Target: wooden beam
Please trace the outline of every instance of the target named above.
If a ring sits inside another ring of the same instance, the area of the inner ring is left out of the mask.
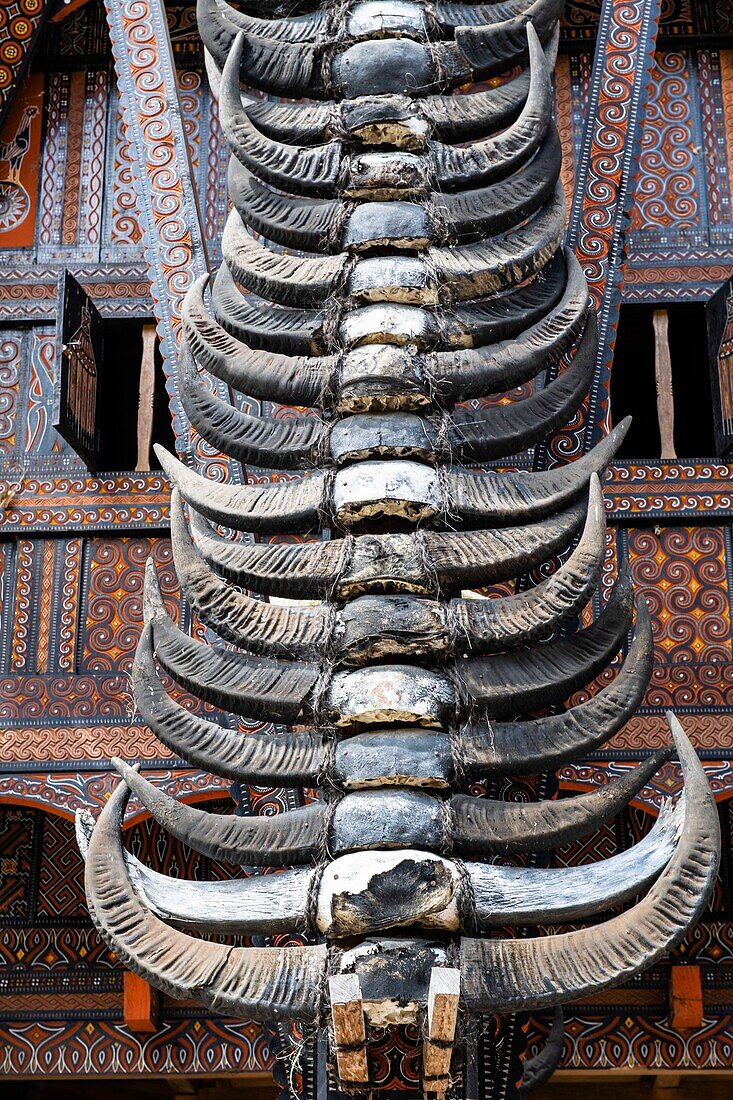
[[[353,974],[333,975],[329,979],[329,992],[338,1076],[341,1083],[346,1087],[368,1086],[369,1078],[366,1044],[366,1030],[361,990],[358,976]]]
[[[460,990],[460,969],[432,967],[427,1006],[426,1034],[423,1044],[423,1090],[426,1095],[444,1095],[450,1086],[450,1069],[457,1025]]]
[[[163,0],[104,0],[119,88],[124,124],[132,153],[140,215],[145,230],[144,251],[149,271],[155,315],[178,452],[204,474],[209,463],[228,468],[228,481],[240,484],[243,479],[240,464],[211,454],[211,449],[202,447],[186,416],[178,393],[177,364],[182,302],[191,284],[209,269],[195,181],[183,125],[174,60]],[[228,389],[218,382],[213,387],[221,398],[228,400]]]
[[[599,318],[599,344],[594,381],[579,421],[556,435],[556,446],[566,456],[577,454],[580,443],[586,451],[608,430],[610,423],[610,375],[620,304],[626,240],[638,163],[642,125],[652,79],[651,71],[658,30],[661,0],[628,3],[624,0],[603,0],[586,114],[587,120],[576,168],[574,195],[565,243],[574,250],[589,282],[590,294]],[[543,444],[536,449],[535,464],[540,469],[547,463],[547,449]],[[546,381],[556,374],[555,370],[549,372]]]
[[[661,442],[660,459],[676,459],[674,443],[674,404],[672,370],[668,331],[669,321],[667,310],[660,308],[653,311],[653,323],[655,342],[655,377],[657,401],[657,411]]]
[[[158,1029],[157,1019],[159,1003],[159,996],[157,991],[142,978],[128,970],[123,973],[123,1016],[125,1024],[131,1031],[146,1034],[155,1033]]]
[[[703,1024],[704,1009],[700,966],[694,965],[672,965],[670,973],[669,998],[670,1002],[670,1023],[675,1030],[684,1032],[700,1028]]]

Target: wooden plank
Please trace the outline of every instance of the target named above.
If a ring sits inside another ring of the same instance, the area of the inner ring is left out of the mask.
[[[141,362],[137,427],[137,454],[136,473],[150,470],[155,380],[155,347],[156,335],[154,325],[143,325],[143,346]]]
[[[142,978],[128,970],[123,973],[123,1016],[125,1024],[131,1031],[146,1034],[155,1033],[158,1029],[157,1017],[158,1013],[159,997],[158,992]]]
[[[657,411],[661,442],[661,451],[660,456],[662,460],[674,459],[676,455],[674,444],[674,402],[671,357],[669,342],[669,321],[667,309],[660,308],[653,311],[653,324],[655,340],[655,375],[657,402]]]
[[[354,974],[333,975],[329,979],[329,991],[337,1068],[340,1081],[345,1085],[368,1085],[369,1077],[366,1047],[366,1030],[361,990],[358,976]]]
[[[687,1031],[700,1028],[703,1024],[704,1009],[700,967],[696,965],[672,965],[670,973],[669,995],[670,999],[670,1024],[676,1031]]]
[[[586,115],[587,120],[575,175],[575,187],[565,244],[575,251],[588,280],[590,293],[599,318],[599,343],[595,378],[579,422],[556,435],[553,452],[568,458],[590,448],[608,430],[610,418],[610,375],[620,303],[626,239],[639,155],[642,125],[651,81],[651,70],[658,29],[661,0],[603,0]],[[548,449],[543,444],[536,449],[535,464],[538,469],[546,466]],[[546,382],[557,372],[548,371]]]
[[[24,78],[43,33],[46,24],[55,6],[55,0],[41,0],[33,6],[28,5],[26,9],[10,12],[0,27],[0,128],[1,128]]]

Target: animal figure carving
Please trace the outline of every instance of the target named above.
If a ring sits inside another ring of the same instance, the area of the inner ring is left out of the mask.
[[[122,780],[98,820],[79,819],[89,905],[97,926],[123,963],[166,992],[241,1018],[308,1021],[327,1028],[340,1086],[368,1090],[370,1035],[385,1024],[419,1024],[425,1094],[446,1094],[459,1017],[558,1006],[631,978],[679,943],[707,903],[718,865],[718,818],[703,770],[678,721],[669,716],[673,743],[605,788],[570,799],[520,804],[466,794],[471,781],[551,770],[604,744],[635,714],[653,666],[650,619],[623,569],[607,602],[596,597],[606,541],[601,477],[626,431],[623,423],[590,453],[566,466],[535,472],[476,466],[518,455],[560,427],[580,408],[592,380],[598,334],[583,272],[562,245],[565,217],[551,86],[561,4],[556,0],[469,5],[449,0],[365,0],[280,15],[270,0],[241,12],[222,0],[199,0],[198,19],[231,158],[229,185],[233,206],[222,241],[224,263],[208,293],[206,279],[191,287],[184,312],[180,388],[190,422],[212,446],[250,466],[299,472],[301,477],[235,486],[210,482],[163,450],[160,459],[173,482],[172,535],[177,575],[196,613],[229,647],[189,638],[168,616],[150,564],[133,680],[138,710],[162,742],[191,762],[242,783],[321,787],[322,801],[271,818],[221,817],[173,800],[128,763],[117,762]],[[683,768],[686,796],[664,808],[650,834],[635,847],[597,865],[560,869],[498,864],[585,836],[622,809],[675,751]],[[170,834],[217,860],[286,870],[223,882],[174,882],[144,866],[122,847],[120,827],[131,791]],[[165,689],[158,670],[217,709],[298,729],[244,735],[182,707]],[[247,414],[211,393],[206,373],[261,401],[305,408],[289,419]],[[242,935],[304,933],[304,947],[233,947],[188,935],[189,930]],[[562,564],[535,587],[487,600],[469,592],[524,575],[559,554]],[[633,633],[617,675],[568,710],[561,704],[607,669]],[[573,921],[580,927],[561,934],[517,938],[511,928]],[[489,90],[455,96],[454,89],[519,67],[519,75]],[[513,402],[495,398],[534,379],[533,395]],[[544,388],[539,382],[549,365],[564,368]],[[314,537],[297,543],[271,541],[280,533]],[[584,923],[637,897],[630,909]],[[240,533],[225,540],[217,524]],[[596,612],[572,628],[588,605]]]
[[[20,184],[20,175],[23,161],[30,147],[31,127],[32,121],[38,114],[38,107],[30,104],[23,112],[14,137],[9,141],[0,143],[0,163],[8,163],[6,181],[18,185]]]

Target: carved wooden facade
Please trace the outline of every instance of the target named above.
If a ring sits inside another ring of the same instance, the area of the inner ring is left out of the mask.
[[[0,308],[4,370],[0,378],[3,439],[3,695],[0,792],[10,868],[3,903],[3,951],[12,975],[2,995],[0,1027],[12,1071],[35,1074],[52,1060],[61,1073],[108,1072],[110,1064],[148,1073],[165,1061],[180,1073],[271,1067],[284,1036],[164,1002],[165,1027],[151,1039],[129,1032],[122,1019],[121,971],[92,930],[81,906],[81,862],[74,849],[69,818],[83,805],[100,805],[110,789],[110,756],[144,760],[146,776],[180,799],[224,797],[229,784],[183,763],[149,734],[132,704],[127,680],[142,618],[143,559],[154,550],[168,605],[185,628],[192,620],[191,608],[178,601],[167,534],[169,485],[162,474],[91,476],[51,427],[58,269],[70,266],[106,317],[151,317],[154,303],[141,244],[146,212],[134,192],[134,165],[121,117],[103,8],[88,4],[48,27],[1,136],[14,138],[28,103],[42,103],[35,148],[42,182],[21,222],[6,229]],[[636,583],[652,604],[657,660],[647,698],[622,739],[559,772],[562,790],[589,791],[621,775],[664,742],[663,711],[674,706],[702,755],[728,833],[730,715],[730,467],[710,460],[661,464],[615,463],[606,489],[609,576],[627,554]],[[728,33],[665,10],[655,87],[645,108],[624,294],[629,299],[705,298],[733,269],[729,184],[731,72],[728,53],[699,36]],[[694,1036],[678,1034],[668,1021],[668,968],[658,967],[629,989],[568,1011],[564,1065],[578,1068],[623,1062],[667,1067],[724,1063],[733,1028],[733,1006],[726,999],[730,946],[729,854],[715,905],[677,959],[702,967],[705,1020]],[[211,268],[216,267],[226,211],[226,165],[217,107],[208,92],[190,4],[168,5],[176,69],[181,109]],[[584,10],[566,12],[557,83],[566,186],[581,171],[583,112],[593,98],[591,68],[595,28]],[[678,772],[668,764],[627,813],[588,842],[558,854],[559,866],[617,854],[647,835],[663,795],[678,790]],[[162,842],[148,822],[150,841],[135,841],[135,855],[167,873],[209,878],[212,870],[173,844],[159,865]],[[294,809],[288,790],[239,787],[235,798],[248,813]],[[393,1049],[374,1052],[375,1081],[384,1086],[392,1073],[418,1079],[407,1042],[401,1056]],[[551,459],[578,455],[586,444],[579,419],[549,445]],[[200,470],[223,469],[211,448],[194,439]],[[637,24],[643,69],[654,32]],[[529,1024],[532,1046],[550,1022],[541,1017]],[[669,161],[670,143],[684,147],[683,163]],[[696,34],[693,47],[680,49],[678,34]]]

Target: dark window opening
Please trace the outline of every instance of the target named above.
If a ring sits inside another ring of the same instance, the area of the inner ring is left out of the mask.
[[[617,458],[658,459],[661,453],[661,437],[655,373],[655,346],[654,311],[664,309],[668,318],[668,340],[671,363],[674,417],[674,450],[680,458],[709,458],[716,454],[708,359],[708,341],[704,303],[665,303],[645,305],[628,304],[621,307],[611,378],[611,403],[613,423],[617,424],[628,415],[633,416],[632,424],[617,454]]]
[[[97,469],[107,472],[135,470],[138,459],[138,411],[140,399],[140,380],[143,352],[143,328],[153,321],[103,319],[104,341],[103,363],[100,370],[99,399],[97,411],[99,430],[99,450]],[[149,469],[160,470],[160,464],[152,448],[152,443],[159,443],[171,451],[176,450],[160,351],[156,338],[155,350],[152,431]]]

